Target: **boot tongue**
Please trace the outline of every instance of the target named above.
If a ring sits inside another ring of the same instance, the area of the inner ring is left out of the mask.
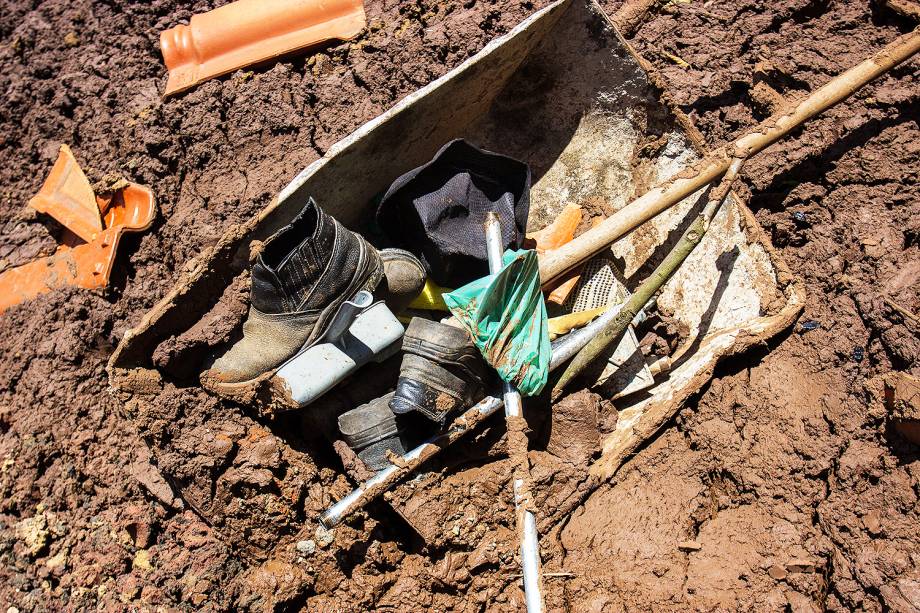
[[[312,199],[292,223],[281,230],[269,239],[252,270],[252,304],[261,311],[268,313],[294,312],[298,310],[322,273],[330,257],[334,242],[334,225]]]

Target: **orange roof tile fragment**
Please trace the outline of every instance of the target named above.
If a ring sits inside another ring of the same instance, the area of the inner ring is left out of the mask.
[[[160,36],[160,46],[169,73],[165,95],[181,92],[203,81],[228,73],[245,66],[268,60],[333,39],[347,40],[357,35],[365,27],[366,19],[362,0],[238,0],[227,5],[192,17],[189,25],[180,25],[162,32]]]
[[[49,215],[82,239],[88,242],[94,240],[103,229],[102,219],[91,185],[67,145],[61,145],[58,157],[47,178],[37,194],[29,202],[29,206],[38,211]]]
[[[89,289],[107,286],[109,281],[121,236],[126,232],[144,231],[152,224],[156,211],[153,194],[148,188],[131,183],[106,198],[95,196],[69,149],[63,145],[59,159],[38,195],[30,201],[30,206],[50,215],[63,224],[72,234],[66,235],[54,254],[5,271],[0,274],[0,312],[52,289],[69,285]],[[94,222],[95,218],[100,220],[98,230]],[[100,211],[104,211],[104,216],[100,219]]]
[[[539,254],[556,249],[573,240],[575,232],[582,219],[582,208],[574,204],[567,204],[563,210],[554,221],[544,228],[527,236],[536,242],[536,249]],[[546,298],[548,302],[553,302],[561,305],[574,287],[578,280],[578,274],[573,274],[556,285]]]
[[[536,249],[539,254],[555,249],[573,240],[575,232],[582,219],[582,208],[574,204],[567,204],[562,211],[551,223],[541,230],[528,234],[528,237],[536,242]]]

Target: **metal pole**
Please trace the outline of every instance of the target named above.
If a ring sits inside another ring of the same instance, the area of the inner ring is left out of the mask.
[[[447,431],[431,437],[404,455],[399,463],[383,469],[332,506],[321,515],[320,522],[327,530],[335,527],[351,514],[362,508],[416,469],[424,462],[438,454],[477,426],[504,406],[504,400],[490,396],[485,398],[456,418]],[[619,311],[622,305],[617,305],[583,328],[571,332],[553,341],[550,370],[554,371],[584,347]],[[644,314],[640,313],[634,320],[635,324]]]
[[[347,517],[387,490],[407,474],[473,429],[481,422],[503,407],[503,400],[488,396],[466,411],[453,422],[447,431],[431,437],[421,444],[405,454],[399,464],[392,464],[376,474],[324,512],[320,518],[320,522],[325,528],[330,529],[338,525]]]
[[[518,528],[521,534],[521,545],[520,549],[526,606],[528,613],[542,613],[545,609],[542,591],[542,573],[537,530],[533,511],[523,506],[530,502],[524,498],[529,496],[530,487],[525,487],[525,477],[529,480],[529,469],[526,452],[526,441],[524,449],[514,450],[511,433],[513,429],[509,422],[508,433],[509,455],[519,463],[514,472],[513,490]],[[490,274],[496,274],[502,270],[502,250],[501,223],[497,214],[490,212],[486,216],[485,226],[487,251]],[[519,392],[512,384],[503,381],[502,386],[506,420],[522,417],[522,400]]]

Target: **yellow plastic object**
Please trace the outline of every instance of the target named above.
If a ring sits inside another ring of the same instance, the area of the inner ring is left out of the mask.
[[[362,0],[239,0],[221,7],[192,17],[189,25],[180,25],[162,32],[160,36],[160,45],[164,60],[169,72],[165,95],[180,92],[206,80],[231,72],[242,67],[272,59],[333,39],[348,40],[361,32],[366,22]]]
[[[29,202],[29,206],[38,211],[49,215],[82,239],[87,242],[94,240],[103,230],[102,218],[91,185],[79,166],[68,145],[61,145],[58,157],[47,178],[37,194]]]
[[[571,313],[557,317],[548,319],[548,326],[550,339],[553,340],[559,336],[567,333],[573,329],[582,327],[588,324],[595,318],[610,308],[610,304],[589,310]]]
[[[425,285],[419,295],[409,304],[408,308],[412,309],[442,311],[449,311],[443,299],[442,294],[452,292],[453,290],[439,286],[430,279],[426,279]]]

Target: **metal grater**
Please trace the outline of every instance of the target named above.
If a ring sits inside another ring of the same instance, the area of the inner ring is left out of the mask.
[[[611,304],[619,304],[625,301],[630,293],[619,277],[614,259],[605,253],[592,259],[584,266],[578,282],[562,307],[565,312],[578,312],[592,309]],[[613,399],[650,387],[654,384],[654,377],[645,363],[645,359],[638,346],[638,340],[631,324],[614,352],[609,356],[607,365],[595,382],[595,386],[600,387],[602,393]]]

